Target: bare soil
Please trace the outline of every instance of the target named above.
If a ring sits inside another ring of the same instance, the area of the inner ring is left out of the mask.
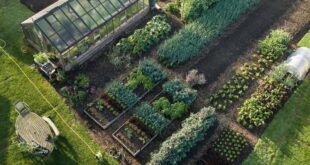
[[[272,29],[279,28],[283,29],[295,36],[292,43],[293,46],[310,27],[310,0],[261,0],[261,3],[250,11],[244,14],[239,21],[232,24],[214,44],[201,50],[199,57],[174,70],[164,69],[168,74],[168,78],[178,77],[182,79],[189,70],[195,68],[206,75],[208,84],[198,88],[199,93],[199,97],[191,108],[192,112],[198,111],[204,104],[204,100],[212,93],[221,87],[234,74],[235,70],[245,62],[252,61],[251,57],[256,47],[258,40],[266,36]],[[221,130],[228,127],[244,135],[252,147],[256,144],[258,138],[261,132],[251,132],[241,126],[235,122],[235,116],[238,108],[245,98],[249,97],[254,91],[257,86],[257,82],[255,82],[245,97],[235,104],[225,113],[217,113],[218,123],[216,127],[209,131],[205,141],[201,142],[190,154],[189,158],[182,163],[185,164],[196,164],[209,148],[209,144],[216,138]],[[117,70],[113,65],[109,63],[107,57],[103,55],[74,72],[71,73],[71,77],[82,72],[90,76],[92,85],[102,88],[110,81],[127,75],[128,70]],[[77,107],[72,110],[77,112],[77,117],[97,142],[106,149],[114,147],[118,149],[123,148],[111,137],[112,133],[120,127],[124,122],[130,118],[132,110],[125,114],[107,129],[103,130],[81,112],[83,107]],[[158,149],[161,143],[179,128],[181,124],[181,120],[174,120],[158,138],[157,138],[136,157],[132,157],[128,152],[125,152],[126,158],[130,164],[145,164],[149,159],[150,153]],[[150,101],[161,91],[160,84],[142,100],[146,101]],[[183,26],[181,22],[170,16],[169,20],[173,26],[175,33]],[[152,50],[144,54],[143,57],[149,57],[156,60],[157,45]],[[159,12],[153,12],[144,19],[137,27],[141,27],[154,15]],[[243,159],[250,153],[249,149],[236,164],[240,164]],[[129,30],[125,36],[131,33],[135,28]],[[185,119],[189,114],[182,118]]]

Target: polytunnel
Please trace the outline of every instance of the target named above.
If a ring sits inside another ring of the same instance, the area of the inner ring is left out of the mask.
[[[299,80],[303,80],[308,72],[310,68],[310,49],[305,47],[300,47],[302,48],[298,48],[295,52],[291,54],[285,62],[285,64],[287,68],[289,73],[296,75],[297,79]]]

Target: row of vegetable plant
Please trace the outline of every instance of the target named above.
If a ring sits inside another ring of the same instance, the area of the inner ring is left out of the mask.
[[[212,5],[219,1],[220,0],[185,0],[187,1],[176,0],[175,2],[171,2],[166,5],[165,10],[171,14],[178,15],[180,15],[183,20],[188,22],[196,19],[203,15]]]
[[[246,63],[236,71],[236,74],[226,83],[225,83],[223,87],[210,97],[206,101],[206,103],[214,107],[218,110],[224,110],[228,108],[233,102],[237,100],[241,97],[245,95],[251,83],[256,79],[262,77],[263,73],[265,73],[268,68],[279,58],[283,55],[287,53],[289,41],[291,40],[291,36],[287,33],[281,30],[275,30],[268,36],[263,40],[259,41],[258,47],[256,51],[255,55],[253,55],[254,59],[252,63]]]
[[[201,109],[198,113],[192,114],[182,123],[182,128],[173,134],[165,141],[161,145],[158,151],[152,153],[151,158],[148,164],[177,164],[184,159],[191,150],[193,148],[197,145],[198,142],[202,141],[207,133],[210,129],[215,123],[216,119],[213,107],[209,107]]]
[[[188,110],[190,106],[197,96],[197,91],[190,88],[179,80],[171,80],[162,85],[164,91],[159,94],[149,103],[142,103],[134,109],[134,115],[123,125],[113,134],[114,138],[122,144],[132,155],[136,155],[146,146],[167,126],[167,122],[169,122],[174,119],[178,119],[182,117]],[[173,98],[179,95],[183,96],[178,98],[174,99]]]
[[[121,126],[113,135],[117,139],[131,154],[135,156],[137,154],[149,143],[168,125],[170,121],[163,116],[159,112],[146,102],[142,102],[139,106],[134,109],[134,113],[132,117]]]
[[[233,131],[229,129],[226,129],[222,131],[217,139],[213,142],[212,143],[211,147],[210,152],[212,152],[222,159],[225,162],[227,162],[227,164],[234,163],[238,157],[239,157],[244,153],[246,148],[250,146],[249,145],[247,141],[245,140],[241,134]]]
[[[263,126],[266,122],[282,105],[288,98],[293,89],[297,84],[297,80],[296,76],[288,73],[287,69],[284,65],[280,65],[273,70],[269,75],[265,77],[263,81],[249,99],[247,99],[239,109],[237,120],[240,123],[244,126],[250,128],[255,128]]]
[[[217,37],[221,34],[230,23],[234,21],[243,13],[249,8],[255,4],[259,3],[259,0],[220,0],[219,2],[215,3],[215,5],[211,7],[200,17],[187,25],[171,38],[165,41],[160,47],[157,52],[159,61],[161,61],[165,65],[170,67],[174,67],[191,59],[197,56],[200,49],[210,44]]]
[[[139,63],[139,66],[132,71],[124,81],[115,81],[109,84],[105,90],[105,92],[102,92],[99,98],[97,98],[95,102],[90,103],[88,107],[84,112],[89,116],[103,128],[107,128],[111,124],[120,116],[125,113],[128,109],[132,107],[151,90],[157,85],[161,83],[166,77],[166,73],[162,72],[160,65],[156,64],[149,60],[144,60]]]
[[[143,28],[135,30],[133,34],[126,38],[122,38],[113,48],[112,52],[110,55],[111,62],[115,65],[120,67],[123,66],[130,64],[132,58],[136,57],[136,56],[140,55],[148,50],[153,46],[163,39],[167,37],[167,36],[171,31],[171,26],[167,21],[166,17],[162,15],[157,15],[152,18]]]

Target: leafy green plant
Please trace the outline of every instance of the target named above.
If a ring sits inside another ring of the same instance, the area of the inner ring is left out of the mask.
[[[126,127],[128,128],[125,128],[126,136],[128,139],[131,139],[133,135],[134,131],[130,128]]]
[[[147,126],[152,129],[155,133],[160,133],[167,125],[169,121],[170,120],[168,120],[154,109],[153,107],[148,104],[144,102],[142,102],[136,109],[135,107],[134,117],[135,117],[145,124]]]
[[[42,53],[38,53],[33,55],[36,62],[40,63],[41,64],[45,64],[43,63],[47,62],[48,59],[47,56]]]
[[[182,1],[180,9],[181,9],[181,15],[182,19],[186,20],[187,21],[192,21],[198,18],[203,15],[203,14],[207,12],[207,11],[211,6],[212,5],[218,1],[220,0],[185,0],[187,1]]]
[[[248,142],[238,133],[235,132],[229,129],[226,129],[222,131],[219,136],[212,144],[212,151],[214,151],[216,153],[221,157],[230,163],[232,163],[243,153],[247,146],[249,146]]]
[[[187,111],[187,105],[183,102],[178,102],[171,104],[167,98],[163,97],[162,97],[157,100],[155,100],[152,104],[155,109],[160,112],[166,116],[167,116],[172,119],[177,119],[182,117]]]
[[[166,11],[171,14],[175,15],[179,15],[180,13],[180,8],[179,10],[180,6],[178,6],[178,4],[174,2],[171,2],[167,4],[165,8],[165,12]]]
[[[161,66],[157,64],[156,64],[150,60],[143,60],[143,61],[139,63],[139,68],[142,72],[144,74],[152,79],[153,83],[156,83],[166,78],[166,73],[161,70]]]
[[[148,50],[151,46],[157,43],[162,39],[166,37],[169,32],[171,31],[171,27],[166,21],[166,20],[165,16],[160,15],[156,15],[158,16],[155,16],[146,24],[144,28],[135,30],[135,32],[127,38],[123,38],[117,43],[113,49],[113,53],[117,55],[118,56],[124,56],[129,54],[131,56],[139,55],[144,52]]]
[[[147,163],[151,165],[156,164],[170,164],[172,165],[177,164],[186,157],[193,147],[197,146],[197,143],[204,139],[207,132],[214,124],[216,120],[215,114],[214,112],[214,108],[210,107],[206,108],[202,108],[199,112],[195,114],[191,114],[186,120],[182,122],[182,128],[170,136],[167,140],[163,142],[159,150],[155,153],[151,153],[151,160]]]
[[[133,106],[138,100],[138,96],[135,94],[122,83],[120,82],[115,81],[108,85],[106,89],[109,96],[110,97],[113,99],[115,99],[123,108],[127,108]]]
[[[65,71],[62,69],[58,69],[57,71],[56,78],[56,82],[57,80],[60,84],[64,84],[67,80],[67,77]]]
[[[228,25],[235,20],[250,7],[259,2],[259,0],[219,0],[213,7],[209,9],[200,17],[194,21],[188,24],[171,38],[165,41],[159,48],[157,53],[158,55],[158,60],[168,67],[174,67],[191,59],[197,56],[200,49],[208,45],[223,32]]]
[[[140,84],[142,84],[144,88],[148,90],[152,89],[155,85],[152,81],[150,77],[144,75],[141,70],[137,69],[130,73],[130,75],[128,77],[127,81],[126,86],[132,90],[136,89]]]
[[[197,96],[197,91],[192,89],[191,89],[181,82],[182,81],[176,80],[171,80],[173,81],[169,81],[164,84],[163,85],[163,91],[168,94],[172,97],[174,102],[183,102],[188,106],[189,106],[193,103]]]
[[[90,84],[90,80],[88,76],[84,74],[80,74],[75,77],[75,82],[74,80],[75,85],[76,85],[81,88],[88,88]]]
[[[284,101],[287,97],[288,94],[296,84],[297,79],[293,76],[288,75],[288,74],[281,66],[278,67],[269,74],[269,76],[265,77],[264,80],[250,98],[245,101],[239,109],[237,121],[243,125],[249,128],[259,127],[265,125],[265,121],[271,117],[275,111],[279,109]],[[291,83],[287,83],[288,78]]]

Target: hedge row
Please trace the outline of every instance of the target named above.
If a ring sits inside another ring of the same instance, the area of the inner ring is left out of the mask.
[[[173,67],[185,62],[190,59],[197,56],[200,49],[209,44],[217,37],[221,34],[228,25],[235,20],[244,12],[250,7],[260,1],[258,0],[222,0],[217,3],[211,8],[202,16],[186,26],[170,39],[165,41],[160,47],[158,51],[158,58],[165,66]]]
[[[210,107],[206,108],[202,108],[199,112],[195,114],[191,114],[191,116],[186,119],[182,124],[182,128],[171,136],[167,140],[163,142],[158,152],[152,154],[150,162],[147,164],[154,165],[160,165],[167,164],[171,165],[176,164],[186,157],[188,153],[192,148],[196,146],[199,141],[203,140],[207,132],[214,124],[216,120],[215,114],[214,112],[214,108]]]

